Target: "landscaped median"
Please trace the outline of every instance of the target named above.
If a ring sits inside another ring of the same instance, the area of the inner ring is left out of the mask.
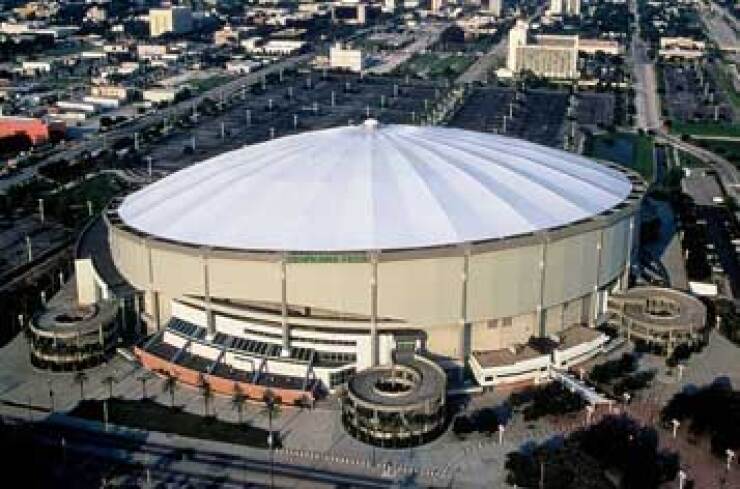
[[[267,449],[268,431],[251,425],[226,422],[212,417],[205,417],[185,411],[177,407],[167,407],[150,400],[133,400],[113,398],[106,400],[83,400],[67,415],[75,417],[104,423],[104,403],[108,403],[108,423],[142,430],[172,433],[182,436],[250,446]]]
[[[646,134],[624,132],[594,134],[587,139],[584,150],[584,154],[594,158],[611,161],[629,168],[639,173],[648,181],[652,181],[654,169],[654,145],[653,138]]]

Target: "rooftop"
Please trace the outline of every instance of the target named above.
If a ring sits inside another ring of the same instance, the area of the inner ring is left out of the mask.
[[[431,247],[502,238],[558,227],[592,217],[621,203],[631,193],[632,185],[624,174],[582,156],[520,140],[486,133],[430,126],[384,125],[370,119],[361,125],[339,127],[284,137],[225,153],[180,171],[128,196],[117,211],[126,224],[140,231],[166,239],[195,245],[254,250],[315,251],[352,251]]]

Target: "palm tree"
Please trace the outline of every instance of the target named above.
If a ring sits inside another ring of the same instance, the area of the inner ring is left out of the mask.
[[[243,416],[244,404],[247,398],[247,397],[243,392],[239,384],[236,381],[234,384],[234,390],[231,401],[233,408],[237,411],[238,419],[238,423],[242,424],[243,420]]]
[[[175,404],[175,393],[177,389],[177,378],[169,372],[163,372],[164,379],[162,389],[162,391],[170,394],[171,408],[175,409],[174,408]]]
[[[209,406],[213,396],[212,388],[203,375],[201,374],[199,377],[198,387],[203,398],[204,404],[204,416],[208,417],[209,413]]]
[[[272,425],[273,417],[279,414],[279,404],[280,400],[271,389],[267,389],[263,395],[263,401],[265,405],[264,410],[268,415],[268,446],[270,453],[270,487],[274,487],[274,453],[273,449],[275,444],[274,441]]]
[[[80,371],[75,374],[73,381],[74,383],[79,385],[80,391],[80,401],[84,400],[84,386],[88,379],[87,375],[84,371]]]
[[[114,375],[108,375],[102,379],[101,383],[108,386],[108,399],[111,399],[113,396],[113,387],[116,381],[116,379]]]
[[[274,441],[273,436],[273,431],[272,426],[274,417],[278,416],[280,412],[280,398],[273,393],[272,389],[268,389],[263,393],[264,411],[268,416],[269,435],[269,443],[272,447]]]

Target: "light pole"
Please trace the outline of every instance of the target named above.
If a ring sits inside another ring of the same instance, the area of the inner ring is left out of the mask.
[[[586,417],[586,424],[590,424],[592,420],[592,418],[594,411],[594,406],[590,404],[585,405]]]
[[[151,180],[152,174],[152,156],[149,155],[145,157],[147,164],[147,173],[150,180]]]
[[[43,197],[38,199],[39,212],[39,216],[41,224],[44,224],[45,222],[44,201]]]
[[[54,393],[52,385],[52,381],[53,380],[49,379],[47,380],[49,391],[50,411],[53,414],[55,410]]]
[[[677,435],[677,431],[681,423],[677,419],[673,419],[671,420],[672,426],[672,437],[675,439]]]
[[[25,237],[27,250],[27,256],[28,262],[32,262],[33,261],[33,257],[32,244],[30,236],[26,235]]]
[[[631,397],[631,396],[628,392],[624,392],[622,396],[624,401],[624,408],[626,413],[627,407],[628,403],[629,404]]]

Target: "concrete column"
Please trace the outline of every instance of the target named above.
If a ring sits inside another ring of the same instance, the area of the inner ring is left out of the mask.
[[[137,333],[142,334],[142,320],[141,315],[143,311],[142,306],[142,300],[140,295],[137,291],[134,296],[136,316],[136,329]]]
[[[281,313],[282,335],[282,345],[281,356],[286,357],[290,355],[290,330],[288,318],[287,291],[287,275],[286,256],[284,253],[279,264],[280,268],[281,290]]]
[[[203,272],[203,294],[205,306],[206,322],[207,334],[206,338],[210,340],[216,335],[215,324],[211,302],[210,287],[209,268],[208,255],[209,249],[204,247],[202,256]]]
[[[122,332],[126,330],[127,323],[126,310],[126,302],[125,298],[121,298],[119,301],[120,315],[121,330]]]
[[[371,366],[374,367],[379,365],[379,351],[377,325],[377,302],[378,298],[377,287],[377,276],[378,252],[370,252],[370,259],[371,272],[370,285],[370,299],[371,303],[370,320],[370,336],[371,358]]]
[[[151,312],[151,316],[153,320],[156,331],[161,330],[160,316],[159,294],[155,289],[151,245],[148,238],[144,238],[144,244],[146,251],[146,256],[148,272],[148,279],[149,283],[147,292],[149,297],[147,297]]]
[[[625,268],[621,281],[620,287],[621,291],[625,291],[628,289],[632,255],[632,248],[634,236],[635,216],[633,215],[630,219],[629,226],[626,257]]]
[[[537,320],[537,327],[539,336],[542,337],[546,336],[546,326],[544,306],[545,285],[546,275],[547,243],[547,237],[543,235],[542,238],[541,252],[539,265],[540,271],[540,287],[539,298],[536,311]]]
[[[469,264],[471,251],[469,246],[465,246],[463,250],[463,257],[461,275],[461,300],[460,317],[459,321],[460,325],[459,351],[461,366],[459,373],[459,380],[463,381],[464,370],[467,363],[471,348],[471,337],[470,324],[468,320],[468,309],[467,305],[469,292],[468,290]]]
[[[591,302],[591,312],[589,326],[593,327],[598,316],[599,312],[598,299],[599,295],[600,271],[602,260],[603,236],[604,232],[603,229],[599,232],[599,235],[596,247],[596,270]]]

